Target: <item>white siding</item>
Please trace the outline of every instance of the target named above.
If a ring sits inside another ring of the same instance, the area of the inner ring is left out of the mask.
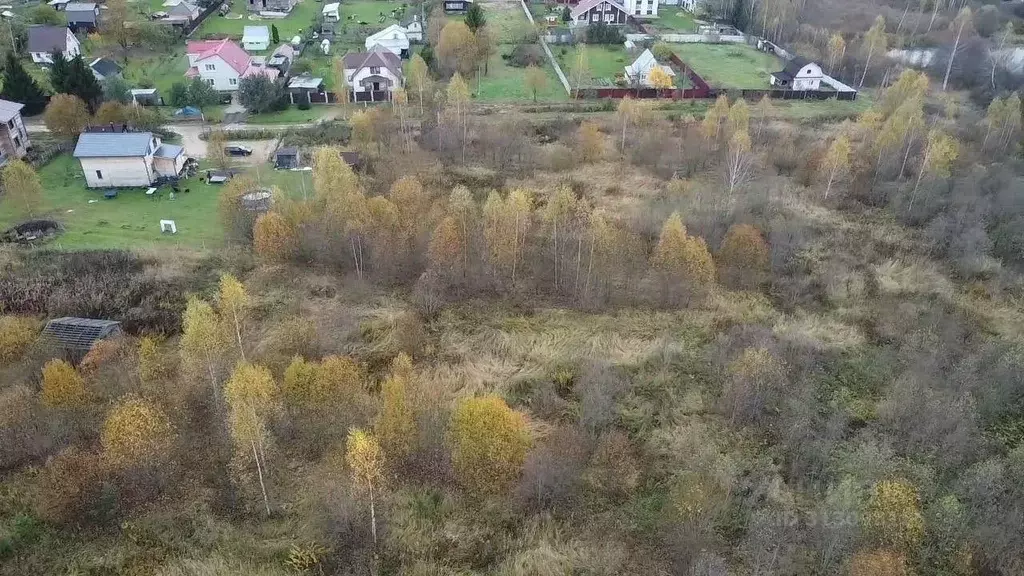
[[[125,157],[123,158],[79,158],[87,182],[87,186],[91,188],[141,186],[149,186],[155,177],[151,165],[152,159],[145,157]]]
[[[345,69],[345,76],[349,79],[348,83],[352,90],[357,91],[365,91],[360,83],[362,79],[372,75],[369,67],[364,67],[357,71],[354,69]],[[391,90],[402,85],[401,79],[392,74],[390,70],[385,67],[381,67],[378,75],[390,79],[393,83]]]
[[[234,91],[238,89],[238,84],[239,76],[238,72],[219,56],[213,56],[191,64],[198,69],[199,75],[202,80],[208,83],[212,80],[212,85],[216,90],[223,91]]]
[[[242,48],[248,51],[261,51],[269,49],[269,40],[253,41],[247,41],[243,38]]]

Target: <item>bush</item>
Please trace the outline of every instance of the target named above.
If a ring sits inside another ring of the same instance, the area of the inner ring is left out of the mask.
[[[520,44],[515,46],[507,58],[507,63],[511,66],[524,68],[531,65],[540,67],[545,65],[545,57],[540,47],[535,44]]]
[[[28,347],[36,340],[39,330],[38,323],[30,318],[11,316],[1,316],[0,321],[0,366],[4,366],[19,359]]]
[[[585,42],[588,44],[619,44],[623,43],[625,39],[619,27],[608,25],[604,23],[594,23],[587,27]]]
[[[302,101],[297,104],[297,108],[304,111],[312,109],[311,108],[311,103],[308,101]]]

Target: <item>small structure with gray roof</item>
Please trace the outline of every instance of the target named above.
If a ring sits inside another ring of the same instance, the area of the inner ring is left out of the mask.
[[[164,178],[175,178],[180,174],[186,159],[183,147],[175,145],[162,144],[159,138],[150,132],[85,132],[80,137],[72,155],[80,161],[88,187],[95,188],[126,187],[147,187]]]
[[[122,67],[112,60],[108,58],[97,58],[90,63],[89,66],[98,81],[102,81],[107,78],[118,76],[121,76],[122,71]]]
[[[62,317],[48,321],[42,332],[43,339],[62,349],[73,357],[75,361],[79,360],[99,341],[118,337],[122,335],[120,322],[108,320],[74,317]]]
[[[370,51],[345,54],[343,58],[344,72],[347,84],[352,88],[353,98],[357,102],[390,100],[394,90],[404,85],[404,80],[400,57],[379,45],[375,45]]]
[[[243,30],[242,45],[243,49],[250,52],[255,51],[262,51],[268,49],[271,41],[271,34],[268,26],[244,26]]]
[[[35,63],[45,66],[53,63],[52,54],[58,52],[62,53],[66,59],[71,59],[81,53],[81,46],[77,39],[68,27],[64,26],[38,25],[30,25],[27,30],[27,49],[32,59]]]
[[[787,62],[783,70],[771,73],[770,85],[777,88],[797,90],[819,90],[821,82],[824,76],[821,67],[817,64],[799,56],[795,56]]]
[[[89,33],[93,32],[97,29],[100,10],[96,3],[69,2],[65,7],[66,16],[69,29],[76,33],[84,32]]]
[[[0,166],[4,165],[12,158],[20,158],[24,157],[30,145],[29,137],[21,116],[21,111],[24,105],[20,103],[0,99]]]

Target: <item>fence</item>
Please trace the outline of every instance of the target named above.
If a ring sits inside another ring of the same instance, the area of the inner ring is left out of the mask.
[[[570,85],[549,47],[547,43],[543,37],[539,37],[538,40],[542,48],[554,69],[559,80],[563,86],[567,93],[571,93]],[[532,14],[525,0],[520,0],[520,4],[530,24],[534,26],[536,25]]]
[[[385,90],[379,91],[369,91],[353,92],[353,102],[386,102],[390,101],[390,92]]]
[[[201,11],[197,18],[183,28],[183,34],[187,37],[191,35],[202,23],[209,16],[220,8],[224,1],[225,0],[217,0]]]

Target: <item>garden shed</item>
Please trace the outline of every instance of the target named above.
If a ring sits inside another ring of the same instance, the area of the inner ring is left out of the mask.
[[[290,169],[300,167],[300,163],[301,161],[299,149],[294,146],[289,146],[287,147],[282,147],[275,152],[275,168],[280,169]]]
[[[50,338],[66,350],[85,354],[98,341],[122,335],[120,322],[108,320],[73,317],[62,317],[48,321],[43,331],[43,335]]]

